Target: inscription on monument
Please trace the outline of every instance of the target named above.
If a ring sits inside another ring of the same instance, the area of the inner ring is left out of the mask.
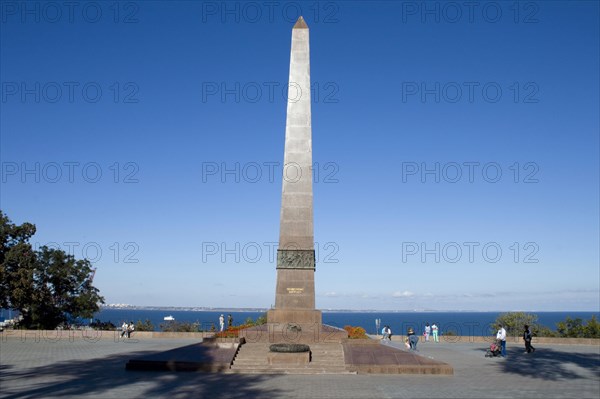
[[[287,288],[287,292],[290,294],[302,294],[304,292],[304,288]]]

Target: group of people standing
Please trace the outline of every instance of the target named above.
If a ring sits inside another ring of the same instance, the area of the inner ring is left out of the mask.
[[[423,333],[424,341],[430,341],[430,336],[433,342],[439,342],[439,327],[434,323],[431,325],[426,322]],[[496,335],[496,339],[500,349],[500,356],[505,357],[506,355],[506,343],[507,333],[505,327],[500,325]],[[407,331],[407,335],[405,340],[405,344],[408,349],[417,350],[417,345],[419,341],[419,337],[415,332],[413,328],[409,327]],[[532,339],[532,334],[529,325],[524,325],[523,338],[525,345],[525,353],[527,354],[535,352],[535,348],[531,345]],[[382,336],[382,340],[391,340],[392,335],[392,331],[389,325],[385,325],[381,332]]]
[[[430,326],[429,323],[426,323],[424,330],[423,336],[425,341],[429,341],[430,334],[432,337],[433,342],[439,342],[439,327],[435,323]],[[417,345],[419,338],[412,327],[409,327],[407,331],[407,336],[405,341],[406,347],[412,350],[417,350]],[[391,340],[392,335],[392,331],[389,325],[385,325],[382,329],[381,333],[383,341],[387,340]]]
[[[501,324],[496,335],[496,339],[500,346],[500,357],[506,357],[506,343],[507,333],[505,327]],[[524,325],[523,336],[525,347],[525,354],[527,354],[535,352],[535,348],[531,345],[532,337],[532,333],[530,329],[529,325]]]
[[[130,338],[131,337],[131,333],[135,330],[135,327],[133,322],[132,320],[129,324],[125,321],[124,321],[121,327],[121,337],[127,336],[127,338]]]
[[[219,323],[221,333],[225,328],[225,318],[223,314],[221,314],[219,318]],[[231,314],[228,314],[227,321],[227,323],[228,329],[232,327],[233,325],[233,318]]]
[[[424,335],[424,339],[425,341],[429,341],[429,337],[432,336],[433,342],[439,342],[439,338],[438,336],[439,332],[439,328],[434,322],[430,327],[429,323],[426,323],[423,335]]]

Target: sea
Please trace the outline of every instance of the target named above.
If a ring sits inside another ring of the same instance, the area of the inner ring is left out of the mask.
[[[409,327],[422,332],[428,322],[431,326],[434,322],[439,328],[440,334],[449,333],[462,336],[483,336],[495,333],[496,329],[494,323],[497,318],[502,312],[349,312],[323,311],[322,317],[325,324],[341,328],[347,325],[363,327],[369,333],[373,335],[376,331],[377,321],[380,321],[380,329],[388,324],[394,334],[404,334]],[[93,317],[120,326],[124,321],[133,322],[149,320],[154,325],[155,331],[160,331],[160,324],[165,323],[164,317],[171,316],[178,322],[198,323],[201,330],[210,330],[212,325],[218,328],[219,315],[224,314],[225,318],[231,313],[234,325],[243,324],[249,318],[256,319],[266,313],[257,311],[208,311],[174,310],[116,309],[104,308]],[[525,312],[538,315],[538,323],[555,331],[557,322],[564,321],[567,317],[574,318],[580,318],[585,321],[594,316],[599,317],[599,312],[573,312]]]

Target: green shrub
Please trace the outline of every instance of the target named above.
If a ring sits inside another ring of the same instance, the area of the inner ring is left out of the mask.
[[[137,321],[135,325],[135,331],[154,331],[154,326],[150,320],[148,319],[147,319],[143,322],[140,320]]]
[[[199,332],[198,326],[199,328],[198,323],[181,322],[175,321],[168,321],[165,323],[160,324],[160,329],[165,332]]]

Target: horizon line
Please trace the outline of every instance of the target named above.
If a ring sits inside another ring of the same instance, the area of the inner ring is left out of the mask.
[[[600,313],[600,309],[594,310],[534,310],[527,310],[523,309],[513,310],[488,310],[466,309],[401,309],[397,310],[383,309],[345,309],[323,308],[319,310],[326,312],[338,312],[342,313],[346,312],[381,313],[399,313],[424,312],[428,313],[443,312],[491,312],[495,313],[516,312],[573,312]],[[200,309],[203,311],[237,311],[242,312],[257,311],[261,312],[270,310],[270,308],[256,307],[216,307],[194,306],[180,306],[158,305],[143,305],[121,304],[100,305],[100,308],[119,309],[142,308],[153,308],[157,310],[166,309],[175,310],[179,309],[183,310]]]

